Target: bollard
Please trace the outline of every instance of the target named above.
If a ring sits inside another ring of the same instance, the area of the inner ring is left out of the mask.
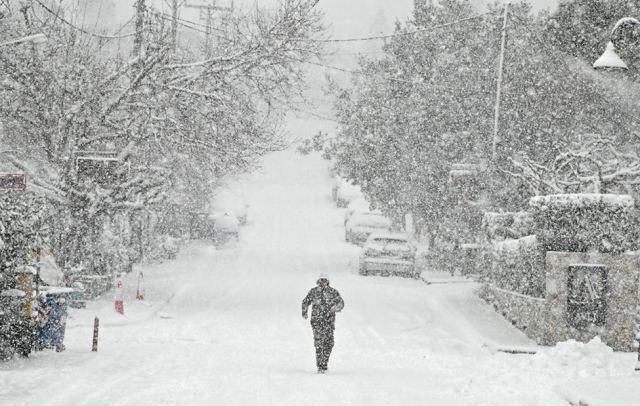
[[[139,300],[144,300],[145,291],[144,288],[144,282],[143,273],[144,272],[140,271],[138,277],[138,283],[136,295],[136,299]]]
[[[93,338],[92,347],[92,352],[97,352],[98,350],[98,341],[99,325],[99,321],[98,317],[95,317],[94,320]]]
[[[115,309],[118,313],[123,314],[124,314],[124,305],[123,301],[124,297],[123,288],[123,284],[122,280],[119,276],[116,281],[115,298]]]
[[[636,337],[637,352],[638,350],[637,356],[637,360],[635,368],[635,372],[640,372],[640,305],[639,303],[636,307]]]

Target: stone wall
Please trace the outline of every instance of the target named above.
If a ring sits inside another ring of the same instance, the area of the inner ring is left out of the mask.
[[[546,297],[542,343],[549,345],[572,338],[581,341],[588,341],[598,335],[604,342],[615,350],[624,351],[633,351],[636,324],[635,315],[638,302],[638,289],[640,262],[637,254],[627,254],[617,255],[597,253],[547,252],[545,265],[546,277]],[[605,294],[606,308],[604,323],[600,326],[592,325],[579,328],[571,327],[568,318],[569,266],[603,266],[607,271],[607,278]]]
[[[478,291],[478,295],[484,300],[493,305],[495,310],[502,315],[515,326],[521,330],[530,338],[534,340],[539,344],[543,343],[544,331],[544,325],[545,299],[528,296],[496,287],[497,286],[486,284]]]

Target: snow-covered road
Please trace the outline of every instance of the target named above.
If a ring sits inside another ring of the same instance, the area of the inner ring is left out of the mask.
[[[335,208],[329,198],[331,184],[325,163],[318,157],[303,157],[287,151],[267,158],[262,172],[238,184],[251,204],[249,223],[242,231],[240,244],[218,251],[204,242],[189,245],[175,261],[145,268],[146,301],[133,301],[135,274],[127,280],[126,316],[115,314],[111,295],[90,304],[87,310],[73,310],[68,325],[65,353],[46,352],[0,364],[0,405],[403,405],[532,405],[549,406],[569,404],[558,386],[571,380],[600,375],[623,376],[633,369],[633,354],[605,354],[591,362],[588,357],[602,348],[594,344],[590,350],[577,346],[583,357],[568,364],[563,357],[572,350],[543,351],[535,356],[497,353],[489,348],[495,344],[522,346],[532,344],[473,295],[474,284],[429,285],[410,279],[358,276],[357,271],[358,249],[343,242],[342,210]],[[347,304],[337,321],[336,344],[327,375],[316,375],[311,328],[300,316],[300,302],[320,273],[328,273]],[[102,319],[99,353],[90,353],[93,315]]]

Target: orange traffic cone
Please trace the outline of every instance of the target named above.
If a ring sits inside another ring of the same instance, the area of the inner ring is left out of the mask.
[[[115,298],[115,309],[118,313],[123,314],[124,314],[123,291],[123,284],[122,280],[119,276],[116,281]]]
[[[144,280],[142,271],[140,271],[139,274],[138,279],[138,283],[136,295],[136,299],[139,300],[144,300],[145,293],[144,286]]]

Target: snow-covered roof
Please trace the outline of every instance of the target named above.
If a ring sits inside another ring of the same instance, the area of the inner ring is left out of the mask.
[[[18,289],[8,289],[1,292],[0,291],[0,296],[5,297],[24,297],[26,294],[22,291]]]
[[[390,232],[386,233],[382,232],[378,232],[371,234],[368,239],[370,240],[381,239],[390,239],[408,241],[409,239],[407,235],[403,233],[394,233]]]
[[[360,226],[371,226],[390,227],[392,223],[390,219],[385,216],[381,214],[374,213],[368,212],[357,212],[351,217],[350,222],[357,227]]]
[[[217,230],[232,232],[238,231],[239,225],[239,221],[234,217],[230,215],[224,215],[217,218],[216,219],[213,227]]]
[[[449,173],[450,177],[453,178],[468,176],[476,176],[478,172],[476,170],[460,169],[451,169]]]
[[[25,265],[23,266],[21,266],[17,267],[17,272],[20,273],[28,273],[35,274],[37,273],[35,268],[31,266]]]
[[[80,156],[75,159],[79,160],[98,161],[120,161],[120,159],[116,157],[98,156]]]
[[[58,295],[71,293],[75,292],[75,289],[66,287],[48,286],[44,286],[39,289],[45,294]]]
[[[625,207],[634,207],[634,199],[629,195],[604,194],[588,193],[583,193],[581,194],[565,194],[538,196],[532,197],[529,202],[530,206],[534,207],[568,205],[580,207],[599,202],[605,203],[610,206]]]
[[[357,210],[361,210],[368,211],[370,206],[366,199],[362,198],[359,197],[351,201],[348,206],[349,209]]]

